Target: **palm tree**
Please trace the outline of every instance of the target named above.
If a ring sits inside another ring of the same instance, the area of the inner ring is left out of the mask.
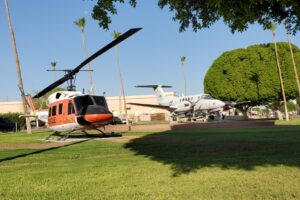
[[[279,58],[276,39],[276,34],[275,30],[276,28],[276,24],[272,24],[270,28],[270,29],[272,32],[275,49],[275,52],[277,65],[278,71],[280,82],[281,88],[284,104],[285,116],[286,120],[289,120],[289,118],[288,114],[286,98],[284,88],[284,81],[283,83],[281,68]]]
[[[298,74],[296,64],[294,57],[294,54],[293,49],[291,43],[291,41],[289,36],[289,32],[286,22],[285,24],[284,22],[286,31],[287,39],[289,46],[291,57],[294,71],[295,75],[295,77],[297,85],[298,92],[299,98],[298,96],[300,102],[300,86]]]
[[[18,55],[14,33],[12,27],[10,18],[10,14],[7,0],[4,0],[5,5],[6,9],[6,13],[9,27],[11,38],[12,46],[14,51],[14,55],[15,59],[17,72],[18,76],[18,86],[21,92],[22,101],[24,112],[26,115],[28,112],[25,96],[23,84],[21,70]],[[25,119],[26,121],[27,133],[29,134],[33,133],[31,131],[31,127],[29,118],[27,116]]]
[[[183,72],[184,84],[184,94],[187,95],[187,86],[186,75],[185,70],[184,63],[186,59],[186,57],[185,56],[181,56],[180,59],[180,60],[182,67]]]
[[[77,19],[79,20],[74,21],[74,24],[78,26],[81,30],[82,36],[82,40],[84,51],[85,56],[88,57],[88,52],[86,46],[85,36],[84,31],[85,23],[85,19],[84,17],[82,18]],[[92,77],[91,65],[92,64],[88,63],[89,76],[90,88],[90,94],[94,94],[94,87]]]
[[[51,65],[53,69],[54,75],[54,81],[56,81],[56,73],[55,69],[56,71],[56,66],[57,62],[51,62]]]
[[[123,97],[124,110],[127,123],[128,125],[128,119],[126,103],[126,98],[124,86],[124,82],[123,80],[121,67],[120,63],[119,56],[118,46],[116,46],[115,49],[116,61],[118,66],[119,82],[120,80],[121,90],[121,94]],[[119,32],[114,31],[113,34],[113,38],[116,39],[122,34]]]

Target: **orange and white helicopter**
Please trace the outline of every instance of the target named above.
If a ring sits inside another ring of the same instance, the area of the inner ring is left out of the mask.
[[[35,112],[35,111],[32,99],[29,95],[28,103],[32,111],[34,112],[38,119],[47,123],[48,127],[56,132],[65,132],[70,133],[77,130],[85,131],[86,130],[96,129],[102,132],[99,128],[112,123],[113,115],[109,110],[106,100],[104,96],[84,94],[75,90],[74,81],[74,76],[87,64],[102,54],[140,30],[142,28],[135,28],[129,30],[102,48],[85,60],[79,65],[72,70],[70,70],[60,79],[56,81],[32,97],[35,98],[39,98],[68,80],[68,91],[61,91],[51,94],[48,98],[48,112]]]

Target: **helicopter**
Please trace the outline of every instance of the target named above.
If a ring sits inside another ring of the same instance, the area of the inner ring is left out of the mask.
[[[87,130],[97,130],[104,134],[100,129],[100,128],[112,123],[113,119],[113,114],[109,109],[106,100],[104,96],[83,94],[82,92],[76,91],[75,83],[75,75],[86,65],[90,62],[116,45],[120,43],[142,29],[143,28],[134,28],[129,30],[102,48],[86,59],[76,67],[74,69],[65,71],[65,75],[36,94],[33,97],[29,96],[28,101],[29,106],[39,120],[46,122],[48,127],[55,132],[51,135],[55,133],[64,132],[70,133],[79,130],[84,132]],[[67,91],[59,91],[54,93],[49,96],[47,101],[48,107],[48,112],[34,112],[35,110],[33,102],[33,99],[42,97],[44,95],[55,88],[64,83],[64,81],[68,83]],[[33,115],[28,115],[24,117],[29,117]]]

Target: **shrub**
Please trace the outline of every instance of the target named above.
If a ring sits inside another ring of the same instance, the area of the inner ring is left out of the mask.
[[[21,128],[25,128],[25,118],[23,117],[18,117],[23,114],[21,113],[7,113],[5,114],[0,114],[0,117],[7,119],[13,122],[15,122],[19,124]]]

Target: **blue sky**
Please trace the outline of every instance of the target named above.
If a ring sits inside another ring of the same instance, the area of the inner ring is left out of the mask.
[[[33,93],[42,89],[53,82],[53,73],[45,71],[51,67],[50,62],[57,61],[57,69],[74,68],[85,59],[83,52],[80,29],[72,22],[81,17],[86,17],[86,25],[85,30],[88,52],[92,54],[112,40],[112,34],[114,30],[123,32],[133,27],[143,27],[141,31],[119,45],[120,61],[122,66],[126,95],[152,94],[151,90],[133,87],[139,84],[165,84],[174,86],[167,91],[174,91],[182,95],[184,89],[180,56],[184,55],[187,58],[185,62],[189,94],[203,93],[203,79],[212,62],[225,51],[240,48],[244,48],[250,45],[272,41],[272,35],[269,31],[265,31],[258,25],[252,25],[246,32],[232,34],[229,29],[221,20],[209,29],[193,32],[191,28],[184,32],[179,33],[179,24],[172,20],[173,13],[169,12],[167,8],[162,10],[158,8],[157,1],[139,1],[135,9],[125,4],[118,5],[118,15],[113,15],[110,30],[106,31],[99,28],[97,22],[90,17],[95,1],[83,0],[53,0],[49,1],[33,0],[22,1],[18,0],[9,0],[12,24],[15,34],[25,89],[26,93]],[[20,94],[17,85],[16,67],[5,12],[3,0],[0,4],[0,78],[1,82],[0,93],[0,101],[11,101],[20,99]],[[108,96],[120,95],[120,87],[114,49],[112,49],[92,62],[94,84],[96,93],[101,94],[105,91]],[[78,90],[89,89],[88,72],[82,72],[77,77],[76,84]],[[278,41],[286,41],[286,36],[283,27],[279,26],[277,30]],[[300,47],[300,39],[299,34],[292,38],[293,43]],[[62,77],[63,73],[57,72],[57,78]]]

